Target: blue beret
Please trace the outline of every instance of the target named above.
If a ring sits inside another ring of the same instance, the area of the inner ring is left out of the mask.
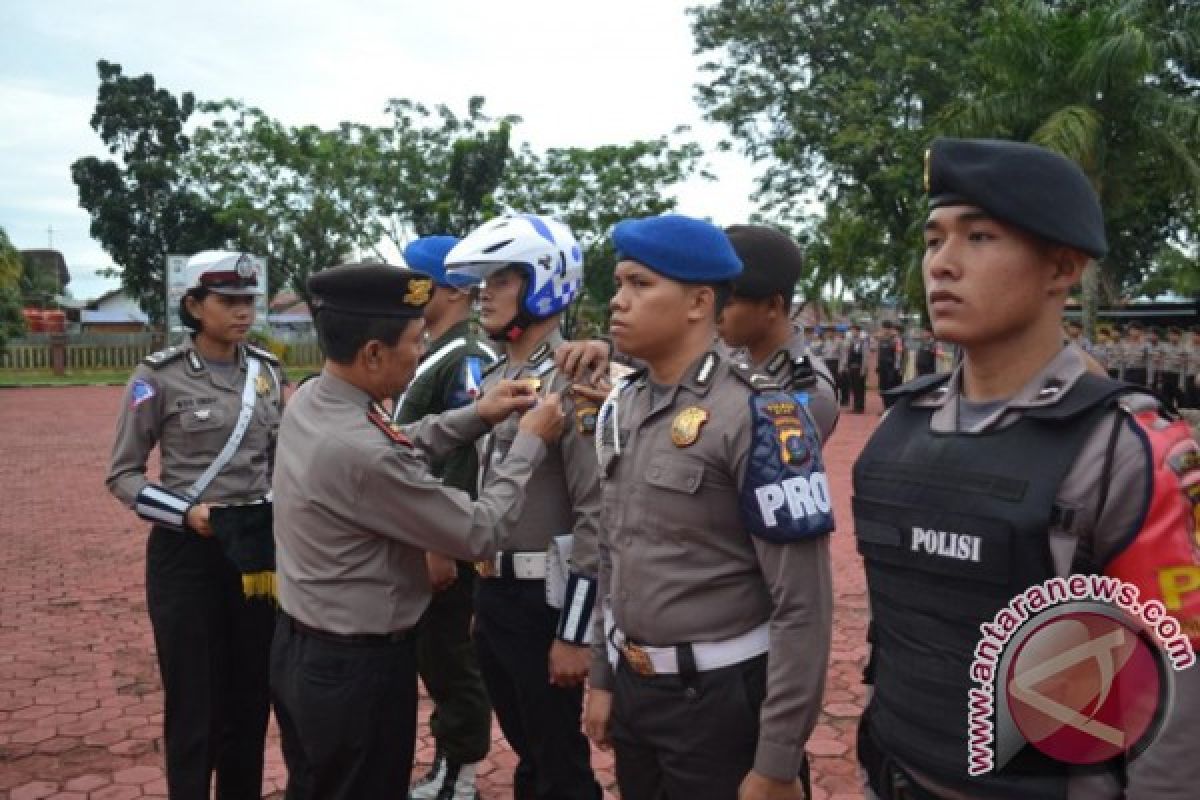
[[[927,156],[926,187],[932,208],[954,205],[972,205],[1003,221],[1051,242],[1075,248],[1096,258],[1102,258],[1108,250],[1101,207],[1095,190],[1079,166],[1062,155],[1037,145],[1001,140],[940,138],[934,141]]]
[[[470,282],[457,276],[446,276],[445,259],[450,250],[461,241],[457,237],[445,235],[434,235],[419,238],[409,243],[405,248],[403,255],[406,264],[411,268],[425,273],[433,277],[438,286],[462,287]]]
[[[730,281],[742,273],[742,263],[725,233],[719,228],[709,222],[681,215],[667,214],[662,216],[623,220],[614,227],[612,237],[618,260],[634,260],[667,277],[684,282],[701,283]]]

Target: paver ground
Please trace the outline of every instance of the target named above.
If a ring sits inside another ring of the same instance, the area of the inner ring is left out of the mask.
[[[146,526],[108,494],[103,483],[121,391],[119,387],[0,389],[0,675],[0,799],[112,800],[166,796],[161,739],[162,700],[144,594],[144,545]],[[839,526],[833,540],[836,597],[835,628],[823,714],[809,745],[818,800],[847,800],[862,797],[854,765],[854,731],[865,693],[861,681],[865,635],[864,581],[850,526],[849,479],[851,465],[878,420],[878,398],[872,395],[866,415],[844,415],[826,453]],[[494,747],[481,772],[480,791],[488,800],[509,797],[515,758],[494,726]],[[287,778],[273,723],[268,744],[264,795],[279,798]],[[611,756],[597,752],[594,761],[602,784],[615,791]],[[414,774],[422,774],[433,756],[433,743],[423,728]],[[422,718],[428,713],[428,702],[422,699]]]

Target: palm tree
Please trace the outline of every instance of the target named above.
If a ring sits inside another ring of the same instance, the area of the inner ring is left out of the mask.
[[[1085,327],[1092,331],[1102,286],[1110,297],[1140,281],[1153,256],[1170,235],[1193,224],[1200,183],[1200,13],[1191,3],[1148,0],[1049,2],[1042,0],[1009,0],[992,7],[985,22],[976,61],[980,91],[953,104],[939,121],[945,130],[961,135],[984,135],[1032,141],[1068,156],[1083,168],[1102,198],[1111,251],[1100,267],[1084,274]]]

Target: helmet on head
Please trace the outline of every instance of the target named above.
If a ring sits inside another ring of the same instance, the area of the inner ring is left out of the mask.
[[[512,267],[523,270],[525,282],[517,315],[503,333],[503,337],[513,339],[532,322],[543,320],[564,311],[578,295],[582,287],[583,275],[582,251],[571,231],[563,224],[549,217],[529,214],[516,214],[496,218],[482,225],[457,244],[445,257],[446,278],[468,277],[474,282],[481,282],[495,272]]]
[[[219,294],[248,296],[263,294],[263,288],[259,278],[259,268],[257,259],[248,254],[234,251],[210,250],[195,254],[188,259],[184,271],[187,282],[186,290],[205,289]]]

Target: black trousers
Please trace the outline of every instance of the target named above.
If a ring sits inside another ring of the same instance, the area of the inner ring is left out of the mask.
[[[596,800],[602,793],[591,768],[589,744],[581,729],[583,688],[561,688],[549,684],[548,653],[554,640],[558,612],[546,604],[544,581],[493,579],[480,579],[477,584],[474,638],[485,683],[501,728],[519,760],[514,776],[514,797],[519,800]]]
[[[289,773],[286,800],[345,800],[407,798],[415,746],[417,703],[416,665],[413,637],[390,643],[346,643],[312,635],[296,628],[288,616],[280,614],[271,655],[271,682],[281,734],[281,745]]]
[[[268,668],[276,608],[268,599],[243,597],[240,576],[223,554],[216,539],[155,527],[148,536],[146,566],[147,603],[165,696],[164,731],[168,791],[172,800],[209,800],[212,775],[216,773],[216,796],[221,800],[261,798],[265,736],[269,713]]]
[[[849,368],[842,373],[842,386],[841,403],[843,407],[849,407],[853,400],[853,411],[861,412],[865,409],[866,376],[864,371],[860,368]]]
[[[900,373],[896,368],[889,367],[878,371],[879,382],[879,389],[883,402],[884,408],[890,408],[894,401],[886,396],[887,391],[900,385],[902,381]]]
[[[639,676],[622,660],[616,672],[611,727],[618,784],[622,800],[736,800],[739,786],[753,766],[758,739],[759,716],[766,689],[766,655],[730,667],[684,676],[679,675]]]
[[[1126,382],[1144,386],[1149,386],[1147,369],[1131,367],[1124,370],[1123,378]]]
[[[1176,410],[1183,404],[1184,398],[1181,385],[1181,375],[1176,372],[1164,372],[1159,374],[1157,381],[1158,385],[1157,389],[1172,410]]]
[[[485,758],[490,747],[491,708],[470,634],[476,570],[469,564],[459,563],[457,582],[443,591],[435,593],[417,628],[416,653],[419,674],[435,704],[430,720],[430,727],[439,751],[453,764],[473,764]]]

